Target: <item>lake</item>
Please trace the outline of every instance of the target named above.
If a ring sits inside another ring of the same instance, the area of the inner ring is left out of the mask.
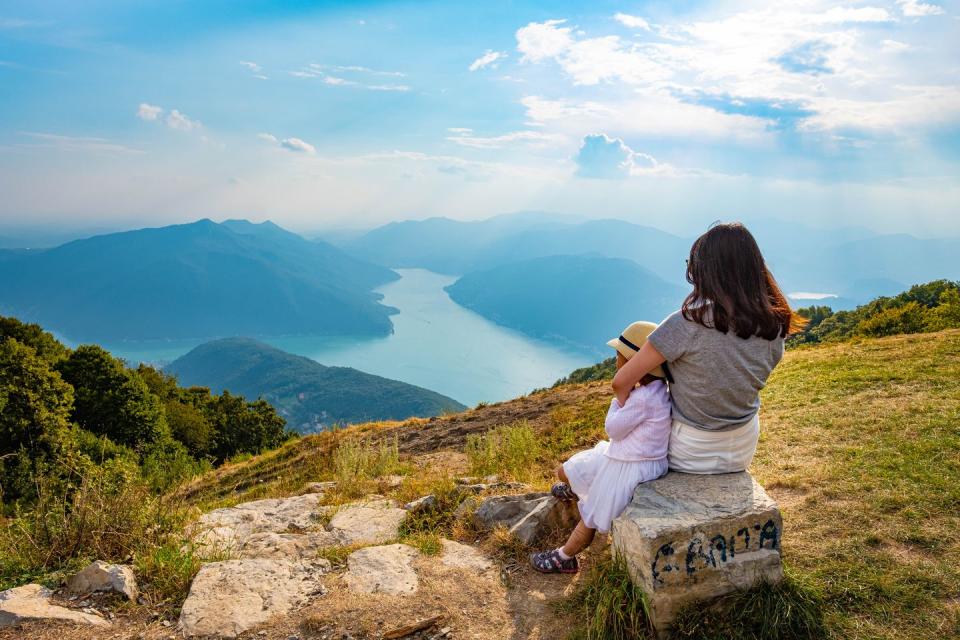
[[[497,325],[452,301],[442,289],[457,279],[420,269],[397,269],[402,278],[377,290],[384,295],[383,303],[400,310],[393,317],[394,333],[388,337],[370,339],[293,336],[260,339],[283,350],[308,357],[326,365],[349,366],[367,372],[425,387],[451,397],[469,406],[513,398],[540,387],[548,386],[572,370],[595,362],[597,358],[589,354],[554,345]],[[132,362],[169,362],[193,348],[198,342],[123,343],[104,346],[116,355]]]

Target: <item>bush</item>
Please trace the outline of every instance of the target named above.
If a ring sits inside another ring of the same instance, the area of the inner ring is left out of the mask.
[[[925,323],[924,316],[925,308],[913,300],[902,306],[888,308],[860,321],[857,325],[855,330],[857,334],[869,337],[878,337],[908,333],[917,333],[923,331]]]
[[[347,437],[342,437],[332,455],[332,464],[339,491],[349,495],[361,495],[366,492],[366,485],[375,478],[386,475],[402,474],[409,470],[400,460],[398,441],[395,437],[392,441],[384,440],[376,442]]]
[[[535,433],[526,421],[499,427],[484,434],[468,436],[465,449],[471,466],[471,473],[479,475],[502,474],[515,480],[528,481],[535,471],[535,465],[538,455],[538,441]]]

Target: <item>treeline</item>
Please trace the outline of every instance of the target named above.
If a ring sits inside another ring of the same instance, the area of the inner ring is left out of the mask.
[[[947,280],[938,280],[932,282],[913,286],[907,291],[892,297],[879,297],[851,311],[834,311],[828,306],[812,306],[798,309],[797,313],[809,321],[803,332],[787,338],[787,348],[808,344],[847,340],[858,337],[880,337],[892,335],[931,332],[960,327],[960,283]],[[596,364],[575,370],[555,383],[555,387],[561,385],[611,379],[616,371],[614,358],[609,358]]]
[[[285,420],[264,400],[252,402],[225,392],[219,396],[202,387],[181,388],[171,376],[146,365],[133,370],[99,346],[85,345],[71,351],[38,325],[23,323],[14,318],[0,317],[0,506],[5,513],[35,503],[42,492],[67,493],[88,475],[109,466],[113,475],[132,476],[158,492],[241,453],[256,453],[275,447],[294,435],[285,429]]]
[[[803,332],[791,337],[787,346],[845,340],[857,337],[877,337],[938,331],[951,328],[960,328],[960,283],[942,280],[932,282],[913,286],[907,291],[892,297],[880,297],[851,311],[833,311],[829,306],[814,306],[798,309],[798,313],[808,319],[808,325]]]

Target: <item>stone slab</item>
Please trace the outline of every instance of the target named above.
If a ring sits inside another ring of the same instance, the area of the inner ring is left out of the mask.
[[[348,556],[348,570],[345,576],[345,580],[350,590],[363,593],[382,593],[392,595],[412,595],[418,590],[418,577],[411,563],[418,556],[418,550],[402,543],[382,546],[367,547],[354,552]]]
[[[392,540],[398,536],[400,526],[408,515],[407,511],[396,506],[395,502],[388,500],[374,500],[369,502],[349,504],[338,510],[330,520],[329,531],[338,537],[342,544],[378,544]]]
[[[318,503],[323,496],[317,492],[287,498],[258,500],[214,510],[201,516],[193,526],[192,531],[198,544],[228,550],[239,550],[246,539],[253,534],[265,532],[284,533],[296,533],[318,528],[320,524],[317,519]]]
[[[679,609],[690,603],[709,600],[739,589],[746,589],[761,581],[775,583],[783,578],[780,550],[782,519],[776,504],[748,472],[712,475],[697,475],[672,472],[659,479],[639,485],[628,507],[612,524],[614,550],[625,559],[632,579],[649,597],[652,622],[659,631],[668,630]]]
[[[486,571],[493,567],[492,561],[476,548],[447,539],[441,539],[442,553],[439,560],[443,565],[478,573]]]
[[[111,625],[108,621],[98,616],[56,605],[49,602],[53,592],[39,584],[30,584],[0,592],[0,628],[12,626],[31,621],[60,621],[84,625],[105,626]]]

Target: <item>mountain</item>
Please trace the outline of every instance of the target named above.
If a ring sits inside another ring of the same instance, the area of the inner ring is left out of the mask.
[[[204,338],[241,334],[252,335],[310,334],[315,335],[386,335],[393,329],[389,317],[394,310],[378,303],[381,296],[371,290],[398,277],[392,270],[355,258],[328,244],[308,241],[271,223],[253,224],[239,219],[218,224],[206,219],[194,223],[110,234],[75,241],[47,250],[4,252],[0,263],[0,311],[40,323],[75,341],[113,341],[129,339]]]
[[[630,322],[643,319],[658,322],[680,305],[686,290],[663,280],[650,271],[629,260],[594,256],[552,256],[511,263],[464,276],[445,289],[454,301],[498,323],[546,340],[557,341],[597,352],[604,352],[606,342]]]
[[[465,409],[464,405],[450,398],[424,388],[362,372],[352,368],[324,366],[308,358],[294,355],[249,338],[225,338],[202,344],[167,366],[164,371],[176,376],[181,385],[209,387],[217,393],[225,390],[251,398],[262,397],[271,403],[288,422],[290,427],[303,432],[313,431],[336,424],[401,419],[415,416],[428,417]]]

